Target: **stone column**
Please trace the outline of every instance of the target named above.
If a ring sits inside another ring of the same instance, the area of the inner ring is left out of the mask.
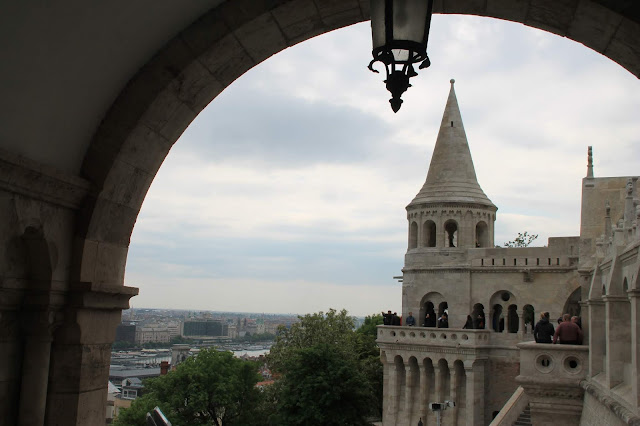
[[[450,391],[450,400],[455,402],[455,407],[449,409],[450,415],[452,419],[452,425],[457,425],[458,411],[458,405],[459,403],[458,398],[458,394],[457,390],[459,383],[459,377],[454,363],[450,369],[451,380]]]
[[[589,314],[588,303],[585,301],[580,301],[579,304],[581,308],[580,314],[583,334],[583,344],[588,346],[589,342]]]
[[[384,413],[384,425],[388,426],[395,425],[398,408],[398,399],[399,395],[398,388],[398,369],[393,359],[392,361],[387,363],[388,367],[388,390],[385,396],[388,402],[388,409],[386,413]]]
[[[484,417],[484,377],[485,373],[484,368],[484,360],[476,360],[473,364],[469,363],[465,363],[466,386],[466,426],[482,426],[485,424]]]
[[[437,216],[439,217],[434,217],[434,221],[436,224],[436,248],[443,248],[446,246],[445,242],[446,236],[446,232],[444,228],[444,222],[447,220],[441,216]]]
[[[72,283],[68,296],[68,301],[64,311],[64,320],[54,335],[54,341],[51,347],[51,363],[45,425],[91,425],[104,423],[105,414],[104,409],[107,394],[111,349],[111,345],[115,338],[115,330],[121,319],[121,310],[128,308],[128,299],[137,293],[139,289],[117,285],[95,285],[91,283]]]
[[[414,378],[415,370],[416,366],[411,364],[410,362],[405,362],[405,398],[404,417],[407,424],[412,425],[412,417],[414,402],[416,396]]]
[[[603,371],[603,362],[605,355],[604,349],[606,349],[605,334],[605,306],[603,300],[587,300],[589,314],[588,325],[590,334],[589,343],[589,377],[595,376]]]
[[[434,367],[435,385],[435,396],[436,402],[442,402],[443,398],[443,389],[444,385],[443,380],[443,372],[439,365],[434,364],[433,369]],[[429,402],[434,402],[433,400]]]
[[[44,425],[49,376],[50,356],[52,337],[52,329],[57,314],[53,311],[45,310],[33,312],[24,312],[23,324],[25,339],[23,351],[22,374],[20,393],[19,414],[18,425]]]
[[[423,363],[419,364],[420,374],[420,403],[419,408],[420,416],[424,424],[426,425],[427,419],[428,407],[430,394],[429,383],[429,378],[427,369]]]
[[[525,331],[525,311],[523,308],[519,316],[519,328],[518,333],[522,339],[523,337],[524,339]]]
[[[609,390],[624,381],[624,363],[630,361],[629,357],[631,336],[631,331],[628,326],[621,326],[621,324],[630,324],[629,312],[630,308],[627,296],[620,296],[606,295],[602,297],[605,304],[606,326],[606,345],[607,357],[605,362],[606,366],[606,382]]]
[[[632,355],[631,364],[632,390],[633,405],[640,406],[640,355],[639,351],[640,345],[640,289],[633,289],[628,291],[631,304],[631,317],[630,326]]]
[[[2,361],[0,364],[0,419],[8,425],[17,424],[20,392],[19,393],[21,379],[22,345],[20,326],[20,321],[17,309],[10,309],[4,306],[0,313],[0,353],[2,356]],[[5,292],[0,289],[0,295],[5,303],[9,297],[11,292]]]

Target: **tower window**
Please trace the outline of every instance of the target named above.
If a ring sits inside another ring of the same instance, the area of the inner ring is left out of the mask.
[[[451,121],[451,127],[453,127],[453,121]]]

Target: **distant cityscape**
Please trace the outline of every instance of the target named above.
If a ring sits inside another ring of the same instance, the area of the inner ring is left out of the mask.
[[[236,357],[261,361],[263,356],[269,352],[280,326],[288,328],[300,320],[296,314],[276,314],[142,308],[123,310],[121,324],[117,326],[115,341],[112,347],[107,404],[106,421],[109,425],[122,409],[130,407],[133,400],[145,394],[143,380],[165,374],[190,356],[197,355],[201,349],[212,347],[222,351],[232,351]],[[264,362],[260,362],[260,372],[264,381],[257,384],[261,386],[271,383],[271,374]],[[354,317],[356,327],[360,326],[365,318]]]

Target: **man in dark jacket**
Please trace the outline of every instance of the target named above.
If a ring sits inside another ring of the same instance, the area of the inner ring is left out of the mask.
[[[449,327],[448,320],[448,316],[446,312],[442,314],[442,315],[438,320],[437,324],[438,328],[447,328]]]
[[[550,316],[549,312],[545,312],[541,314],[540,321],[535,325],[534,330],[534,338],[537,343],[552,343],[552,338],[554,334],[554,327],[549,321]]]
[[[562,323],[560,323],[555,331],[553,338],[553,342],[554,344],[558,342],[558,338],[561,344],[581,345],[583,338],[583,333],[576,323],[572,322],[570,314],[564,314]]]

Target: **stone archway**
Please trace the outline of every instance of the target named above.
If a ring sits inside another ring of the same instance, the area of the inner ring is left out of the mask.
[[[245,2],[228,0],[208,12],[172,39],[130,79],[113,104],[97,129],[84,158],[81,174],[91,185],[74,215],[72,258],[69,262],[69,293],[73,303],[68,306],[69,323],[60,327],[54,341],[50,382],[50,396],[46,423],[62,421],[66,424],[97,424],[102,421],[109,362],[109,348],[119,313],[135,290],[122,287],[130,237],[139,211],[150,184],[173,144],[204,107],[239,76],[263,60],[287,47],[328,31],[368,19],[369,13],[367,0],[337,2],[329,0],[308,1],[286,0]],[[537,1],[509,2],[451,0],[436,4],[435,12],[469,14],[510,20],[571,38],[607,56],[636,75],[640,75],[640,18],[625,14],[623,2],[608,2],[606,7],[598,1],[542,2]]]
[[[154,177],[172,145],[203,108],[240,75],[270,56],[292,45],[326,32],[368,19],[369,12],[367,0],[336,3],[328,0],[319,0],[313,5],[304,6],[295,1],[280,0],[275,2],[256,2],[249,8],[236,1],[228,1],[211,10],[171,40],[129,81],[98,128],[85,157],[82,168],[82,175],[92,181],[92,190],[81,211],[77,236],[78,263],[84,266],[100,264],[106,267],[99,270],[92,266],[80,268],[80,279],[122,285],[129,239],[144,197]],[[517,4],[488,2],[472,3],[461,0],[452,0],[443,5],[436,2],[434,12],[478,15],[514,21],[573,39],[617,62],[635,75],[640,77],[640,17],[629,16],[590,0],[578,0],[569,3],[524,1]]]

